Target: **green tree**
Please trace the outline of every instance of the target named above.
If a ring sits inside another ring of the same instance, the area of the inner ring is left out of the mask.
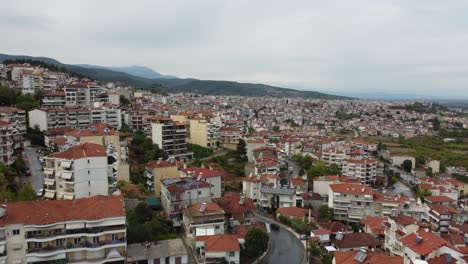
[[[264,231],[260,229],[256,228],[251,228],[247,233],[245,237],[244,249],[243,251],[247,256],[252,257],[257,257],[264,253],[267,249],[268,247],[268,243],[269,239],[268,234]]]
[[[441,127],[441,124],[439,120],[437,119],[439,118],[435,118],[432,120],[433,130],[435,131],[439,131]]]
[[[333,220],[333,208],[330,208],[326,205],[321,205],[318,210],[318,217],[320,221],[329,221]]]
[[[411,160],[405,160],[402,165],[403,170],[408,173],[411,173],[413,165]]]
[[[194,158],[196,159],[200,159],[208,157],[212,155],[213,155],[213,150],[209,148],[203,147],[199,145],[195,144],[190,144],[190,149],[193,153],[194,151]]]
[[[339,175],[341,174],[341,170],[339,166],[335,163],[333,163],[328,166],[326,174],[327,173],[329,175]]]
[[[126,106],[131,104],[129,99],[124,96],[125,95],[120,95],[119,98],[119,102],[121,106]]]
[[[36,191],[33,188],[29,183],[25,183],[21,189],[19,191],[18,196],[18,200],[23,201],[31,201],[36,200],[38,199]]]
[[[280,127],[278,126],[274,126],[272,129],[273,131],[278,132],[280,131]]]
[[[240,158],[240,161],[244,162],[247,161],[246,148],[246,144],[245,140],[241,139],[239,139],[239,144],[237,146],[237,152]]]
[[[37,124],[34,128],[30,128],[30,127],[27,128],[27,132],[25,135],[25,137],[29,139],[33,145],[43,146],[45,145],[44,140],[44,133],[40,130],[38,125]]]

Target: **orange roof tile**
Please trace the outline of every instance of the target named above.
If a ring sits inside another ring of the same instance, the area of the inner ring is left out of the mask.
[[[107,155],[105,148],[101,145],[92,143],[85,143],[83,144],[82,144],[70,147],[68,150],[58,153],[54,153],[50,155],[49,156],[49,157],[54,158],[69,159],[68,160],[84,158],[85,157],[106,157]]]
[[[240,249],[238,238],[238,236],[236,235],[219,234],[219,235],[204,236],[200,236],[196,237],[197,242],[198,241],[204,241],[205,243],[205,251],[210,252],[214,251],[215,252],[235,251],[239,251]]]

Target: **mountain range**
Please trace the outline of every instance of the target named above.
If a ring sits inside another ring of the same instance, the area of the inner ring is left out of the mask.
[[[112,82],[125,84],[141,89],[167,93],[182,92],[191,92],[209,95],[251,96],[293,97],[324,99],[349,99],[349,97],[339,96],[322,93],[314,91],[305,91],[262,84],[252,83],[242,83],[230,81],[206,80],[192,79],[194,78],[181,79],[174,76],[166,75],[161,74],[147,67],[140,66],[118,67],[111,67],[83,64],[65,64],[52,58],[44,57],[36,57],[24,55],[16,55],[0,54],[0,63],[7,60],[14,61],[21,60],[36,61],[55,66],[85,77],[102,82]]]

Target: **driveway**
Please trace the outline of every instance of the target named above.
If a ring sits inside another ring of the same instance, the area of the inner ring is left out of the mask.
[[[27,182],[30,183],[34,190],[38,190],[42,188],[43,188],[44,179],[44,175],[42,170],[42,166],[39,161],[38,157],[38,153],[35,151],[39,148],[31,147],[26,147],[25,149],[26,155],[29,160],[29,165],[31,173],[31,176],[27,176],[21,177],[22,184]]]
[[[260,264],[285,264],[283,263],[292,264],[301,264],[303,261],[305,252],[303,243],[295,235],[281,227],[278,231],[271,230],[269,234],[271,245],[269,253],[263,260]],[[270,224],[272,222],[260,217],[255,217],[255,220],[263,222]]]

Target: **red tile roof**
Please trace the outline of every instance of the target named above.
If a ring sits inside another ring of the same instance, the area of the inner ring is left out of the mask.
[[[403,257],[397,256],[389,256],[377,254],[369,252],[367,252],[367,255],[363,262],[360,262],[354,259],[358,251],[353,251],[349,252],[335,252],[335,264],[358,264],[362,263],[375,264],[381,263],[390,264],[401,264],[405,263]]]
[[[298,207],[284,207],[276,209],[276,212],[284,216],[295,217],[304,217],[307,213],[307,209]]]
[[[446,246],[456,251],[459,251],[454,246],[444,239],[424,230],[418,230],[418,232],[410,234],[402,238],[401,239],[402,244],[414,251],[422,256],[425,256],[438,249],[444,246]],[[418,235],[423,239],[420,243],[415,242]]]
[[[146,164],[146,166],[153,169],[157,168],[168,167],[175,167],[177,163],[164,160],[152,160]]]
[[[244,198],[244,200],[243,204],[240,204],[241,195],[237,194],[233,194],[229,193],[227,194],[226,194],[222,197],[214,199],[214,201],[224,209],[226,213],[231,214],[237,214],[242,213],[248,211],[254,210],[256,207],[252,200],[248,198]]]
[[[70,147],[68,150],[58,153],[54,153],[48,156],[54,158],[69,159],[67,160],[78,159],[88,157],[106,157],[107,155],[105,148],[101,145],[92,143],[86,143],[82,144]]]
[[[205,203],[206,205],[204,211],[200,213],[208,214],[213,213],[220,213],[224,214],[224,212],[222,208],[216,203],[212,202],[207,202]],[[200,210],[203,205],[203,203],[201,202],[190,205],[186,209],[190,212],[200,212]]]
[[[371,229],[375,231],[381,231],[383,232],[385,228],[382,224],[383,223],[388,220],[387,219],[386,217],[373,217],[369,216],[365,218],[360,222]]]
[[[49,200],[31,201],[9,202],[7,205],[7,216],[0,219],[0,227],[12,224],[37,225],[46,225],[66,221],[95,220],[118,217],[125,217],[125,209],[123,204],[123,200],[121,196],[104,196],[100,195],[89,198],[84,198],[73,200]]]
[[[455,200],[446,196],[442,195],[438,196],[428,196],[424,197],[424,199],[432,203],[438,203],[447,202],[452,203],[450,202],[455,202]]]
[[[200,174],[202,175],[202,179],[214,177],[224,176],[225,174],[224,172],[220,171],[208,170],[210,169],[195,167],[188,167],[190,168],[183,169],[182,172],[184,172],[189,177],[197,178]],[[188,175],[188,172],[194,173],[194,175]]]
[[[339,249],[353,248],[366,247],[376,247],[378,246],[382,243],[369,234],[363,233],[350,233],[348,234],[343,234],[343,238],[340,240],[333,240],[333,244]]]
[[[367,194],[371,195],[373,192],[372,188],[367,186],[358,186],[354,184],[331,184],[330,187],[331,188],[333,192],[339,193],[354,194]]]
[[[103,123],[96,123],[90,125],[84,129],[76,129],[66,132],[65,135],[74,137],[78,139],[82,137],[98,136],[111,135],[117,135],[117,131],[107,124]]]
[[[304,186],[308,183],[306,181],[301,178],[297,177],[299,178],[292,178],[290,179],[291,185],[291,187],[298,186]]]
[[[204,236],[200,236],[196,237],[197,242],[198,241],[204,241],[205,243],[205,251],[210,252],[218,252],[235,251],[239,251],[240,249],[238,238],[238,236],[236,235],[219,234],[219,235]]]

